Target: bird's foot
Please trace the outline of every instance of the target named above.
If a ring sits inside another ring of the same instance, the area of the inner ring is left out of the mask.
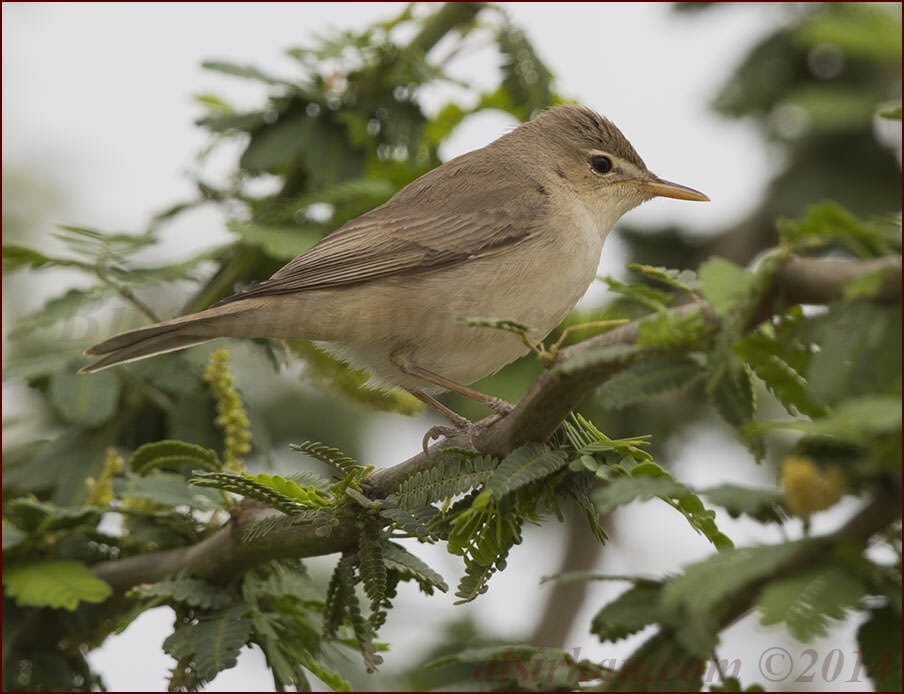
[[[483,403],[501,417],[505,417],[515,409],[514,405],[500,398],[492,396],[487,396],[487,399],[483,401]]]
[[[502,418],[504,414],[495,414],[477,423],[472,422],[462,417],[454,422],[454,426],[437,425],[430,428],[426,433],[422,441],[423,453],[429,456],[429,447],[432,441],[442,438],[458,438],[463,439],[463,448],[476,449],[475,442],[478,438],[488,427]]]

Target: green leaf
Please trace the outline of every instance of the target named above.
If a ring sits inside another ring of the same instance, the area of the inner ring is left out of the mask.
[[[282,79],[271,76],[259,69],[253,66],[236,64],[231,62],[219,60],[209,60],[202,62],[201,67],[207,70],[218,72],[233,76],[264,82],[273,85],[283,85],[294,86],[293,84]]]
[[[726,422],[736,427],[744,426],[752,419],[756,411],[756,399],[751,376],[745,365],[734,364],[726,368],[723,368],[715,382],[710,386],[710,395],[713,405]]]
[[[113,594],[110,585],[96,576],[90,569],[80,562],[72,561],[48,561],[8,567],[3,571],[2,581],[7,595],[15,600],[20,607],[47,607],[71,611],[75,610],[80,602],[101,603]]]
[[[252,475],[246,473],[212,472],[195,474],[190,480],[193,485],[204,487],[210,487],[234,493],[257,500],[263,504],[289,515],[304,511],[321,509],[330,505],[331,501],[314,487],[305,488],[279,476],[266,474]]]
[[[255,111],[251,112],[217,115],[211,115],[198,119],[196,123],[214,133],[226,133],[232,131],[253,132],[268,122],[269,111]]]
[[[669,624],[677,628],[677,636],[687,649],[704,657],[709,657],[716,642],[716,635],[720,629],[718,621],[719,616],[752,583],[770,575],[799,555],[809,545],[804,541],[779,544],[729,549],[686,567],[683,573],[666,583],[663,589],[661,602]]]
[[[409,510],[393,506],[384,507],[379,514],[400,528],[421,540],[429,540],[431,533],[429,527],[430,523],[435,520],[439,512],[434,506],[426,505]]]
[[[195,623],[179,625],[163,644],[164,651],[179,661],[188,661],[194,677],[201,683],[209,681],[220,671],[234,667],[240,651],[251,635],[251,623],[247,616],[248,609],[246,605],[236,605],[202,617]]]
[[[670,477],[655,477],[641,476],[639,477],[621,477],[597,490],[594,495],[594,501],[600,514],[605,514],[611,512],[620,506],[635,502],[640,502],[659,497],[671,497],[686,493],[687,488]]]
[[[713,257],[700,266],[699,275],[705,296],[719,317],[727,317],[743,304],[747,296],[754,288],[755,282],[754,275],[726,259],[718,257]]]
[[[234,114],[235,110],[230,104],[214,94],[196,94],[193,98],[194,101],[202,106],[212,115],[221,115]]]
[[[627,691],[698,691],[702,688],[705,669],[705,661],[710,655],[699,656],[686,648],[669,633],[660,633],[649,639],[628,658],[616,674],[609,680],[605,682],[605,689],[612,692]]]
[[[556,450],[551,450],[541,444],[531,443],[517,449],[508,455],[501,461],[485,484],[486,489],[491,493],[493,498],[497,500],[530,483],[548,476],[564,467],[568,461],[566,451]]]
[[[811,385],[813,396],[819,403],[830,406],[852,397],[883,393],[900,394],[901,383],[899,367],[894,373],[889,371],[888,365],[900,365],[901,343],[901,313],[898,306],[881,306],[865,302],[832,305],[828,312],[817,321],[813,337],[821,349],[813,355],[807,374],[807,380]]]
[[[331,532],[331,528],[339,522],[334,515],[326,511],[312,510],[300,510],[289,515],[281,513],[268,516],[252,524],[244,529],[241,540],[245,543],[253,543],[274,532],[285,531],[292,527],[303,524],[310,524],[314,526],[316,534],[325,536]]]
[[[572,413],[570,420],[563,423],[569,442],[582,456],[582,462],[587,454],[594,456],[600,453],[613,453],[620,458],[628,458],[638,462],[647,462],[652,461],[652,456],[641,448],[650,445],[651,435],[643,435],[618,439],[612,439],[599,430],[592,422],[579,413]],[[601,469],[594,457],[588,461],[593,472]]]
[[[857,633],[857,639],[863,663],[876,691],[885,691],[896,692],[902,689],[901,615],[889,606],[870,611],[868,620],[862,624]]]
[[[703,376],[703,370],[699,363],[688,357],[680,356],[655,357],[636,363],[617,373],[605,382],[597,391],[597,396],[601,405],[611,409],[621,409],[650,398],[687,387]]]
[[[323,234],[320,226],[311,225],[287,225],[277,226],[263,225],[258,223],[234,220],[227,222],[227,229],[236,234],[247,244],[260,247],[267,255],[278,260],[289,260],[309,249],[321,239]]]
[[[868,300],[876,298],[889,280],[891,280],[895,273],[894,268],[890,265],[878,268],[878,269],[859,276],[849,282],[844,286],[843,297],[844,301],[849,302],[863,300]]]
[[[388,568],[399,572],[403,580],[415,580],[423,592],[428,595],[432,595],[435,588],[443,592],[448,592],[448,586],[442,576],[431,568],[422,560],[409,552],[401,545],[391,542],[383,547],[383,560]]]
[[[138,599],[151,600],[161,599],[204,609],[217,609],[225,607],[235,599],[221,587],[213,585],[199,579],[189,578],[179,578],[160,581],[152,584],[143,584],[135,587],[129,593],[129,597]]]
[[[643,284],[626,284],[610,277],[604,277],[603,280],[610,291],[621,295],[655,311],[662,311],[675,300],[671,293]]]
[[[312,509],[325,508],[331,506],[332,502],[324,492],[318,487],[307,487],[299,485],[294,481],[281,476],[264,473],[252,475],[246,473],[242,476],[251,481],[255,482],[304,506]]]
[[[154,470],[181,471],[188,467],[193,470],[199,468],[210,470],[218,470],[222,468],[222,464],[216,451],[198,445],[176,440],[163,440],[142,445],[134,451],[129,460],[129,468],[138,475],[145,475]]]
[[[473,674],[475,684],[458,680],[454,684],[456,691],[467,690],[482,691],[490,684],[493,690],[506,691],[572,691],[580,689],[580,682],[598,679],[604,674],[604,668],[587,660],[576,660],[573,655],[561,649],[519,645],[467,648],[428,662],[424,667],[432,669],[460,666],[451,670],[450,675],[455,677],[457,673]]]
[[[571,498],[580,510],[596,540],[601,544],[605,544],[608,540],[607,534],[599,522],[599,513],[592,501],[592,492],[595,486],[595,479],[593,474],[570,474],[558,487],[557,492],[566,498]]]
[[[599,610],[593,618],[590,630],[599,637],[601,641],[617,641],[639,631],[648,625],[658,622],[660,618],[659,600],[662,585],[659,581],[637,580],[633,586]]]
[[[793,250],[818,248],[837,245],[847,249],[856,256],[866,258],[899,253],[892,245],[892,236],[879,225],[867,223],[859,219],[834,201],[824,201],[807,209],[803,219],[797,220],[780,219],[777,223],[779,234],[782,244]]]
[[[862,582],[841,568],[832,567],[825,569],[815,569],[787,579],[770,582],[761,595],[759,605],[762,625],[771,625],[784,621],[791,635],[802,642],[809,642],[815,637],[827,636],[830,619],[841,620],[845,618],[847,610],[856,607],[866,588]]]
[[[240,168],[253,173],[274,172],[298,159],[311,145],[312,131],[316,130],[313,119],[304,114],[288,117],[284,117],[255,131],[240,160]]]
[[[502,80],[501,87],[508,97],[512,113],[522,121],[530,119],[535,113],[552,105],[555,101],[552,85],[553,79],[552,74],[536,53],[533,46],[524,33],[510,24],[504,24],[497,33],[496,40],[502,59]]]
[[[455,594],[458,599],[454,604],[458,605],[473,601],[479,596],[487,592],[489,580],[497,570],[496,564],[483,565],[476,563],[470,563],[466,565],[466,570],[457,587]]]
[[[758,377],[763,380],[769,390],[792,416],[801,413],[811,416],[819,416],[824,413],[824,408],[816,402],[804,377],[783,358],[790,347],[785,343],[786,337],[775,335],[767,335],[764,330],[759,330],[745,336],[735,344],[735,352],[744,359]],[[792,357],[799,356],[793,353]]]
[[[696,272],[687,269],[679,270],[636,263],[632,263],[627,266],[629,270],[639,272],[649,278],[667,285],[673,288],[687,293],[693,296],[702,289],[702,284]]]
[[[333,576],[333,582],[337,583],[337,588],[342,598],[331,606],[329,591],[327,601],[327,614],[335,610],[337,605],[345,607],[341,608],[347,615],[363,658],[365,666],[368,672],[374,672],[382,661],[373,642],[373,632],[370,622],[364,619],[361,613],[359,601],[354,588],[354,579],[350,557],[343,557],[339,562]],[[334,623],[334,617],[328,617],[327,623]],[[331,589],[334,587],[331,581]]]
[[[787,516],[784,510],[783,501],[784,495],[776,488],[754,488],[728,484],[718,486],[700,491],[712,504],[724,508],[733,519],[743,515],[747,515],[760,522],[783,522]]]
[[[889,106],[879,110],[878,115],[883,118],[890,120],[902,120],[902,105],[900,104]]]
[[[12,549],[20,545],[26,540],[27,536],[24,532],[4,518],[2,522],[2,549],[4,552]]]
[[[797,85],[789,93],[785,102],[788,107],[799,109],[803,117],[807,119],[809,129],[814,135],[826,133],[834,134],[839,131],[857,131],[867,126],[874,117],[876,108],[876,95],[865,90],[859,85],[846,87],[836,82],[831,84],[809,82]]]
[[[901,33],[900,14],[896,14],[893,9],[878,5],[845,4],[832,8],[832,12],[813,12],[805,14],[793,35],[794,42],[806,50],[823,45],[830,45],[838,49],[850,60],[865,59],[892,66],[901,66]]]
[[[294,226],[290,228],[308,228],[322,235],[330,229],[383,203],[396,191],[392,183],[384,178],[371,178],[365,177],[339,181],[324,188],[308,189],[299,195],[283,201],[268,201],[268,205],[255,212],[255,220],[269,224],[280,224],[292,220],[296,225],[302,223],[304,216],[311,220],[307,209],[316,204],[327,204],[333,207],[333,212],[328,220],[317,219],[315,224],[300,227]],[[371,142],[371,135],[367,134],[365,121],[365,133],[367,141]]]
[[[291,449],[305,454],[329,466],[334,468],[343,475],[359,470],[363,467],[353,458],[347,455],[339,449],[318,442],[310,441],[306,441],[300,444],[290,444]]]
[[[13,244],[3,244],[2,249],[2,266],[4,271],[13,271],[25,268],[42,268],[47,266],[56,267],[77,267],[81,269],[86,269],[85,264],[79,261],[50,256],[29,248]]]
[[[409,477],[400,485],[395,494],[390,497],[391,501],[402,509],[410,510],[466,492],[488,480],[498,462],[495,458],[488,456],[467,457],[459,454],[443,453],[444,460],[442,465],[418,471]],[[453,460],[448,459],[454,456]]]
[[[366,371],[353,369],[313,343],[305,340],[287,340],[286,343],[292,353],[304,359],[306,367],[305,376],[310,378],[346,396],[355,401],[377,409],[405,414],[413,414],[422,410],[422,403],[405,391],[398,389],[390,390],[368,387],[366,384],[370,376]]]
[[[373,613],[379,611],[387,596],[387,569],[383,558],[383,554],[386,542],[380,527],[377,523],[365,521],[359,537],[358,549],[359,555],[359,567],[361,578],[366,594],[371,600]]]
[[[641,321],[638,328],[637,348],[668,347],[678,346],[689,347],[696,347],[710,330],[706,322],[702,309],[688,313],[678,314],[668,311],[663,311]]]
[[[29,533],[44,533],[85,526],[93,527],[100,521],[102,511],[93,507],[68,507],[58,506],[50,502],[41,501],[30,496],[11,499],[6,504],[4,510],[5,521],[10,521],[19,529]]]
[[[571,373],[583,371],[588,368],[608,364],[620,364],[627,363],[649,349],[644,346],[637,344],[619,344],[605,346],[586,350],[577,355],[557,364],[553,369],[566,375]]]
[[[117,413],[121,389],[119,378],[111,370],[89,375],[78,374],[74,369],[59,371],[53,374],[50,381],[49,398],[58,414],[67,422],[89,428],[98,427]]]
[[[204,489],[193,487],[183,475],[179,474],[160,471],[141,476],[131,474],[127,476],[125,489],[122,496],[146,500],[160,505],[172,507],[186,506],[198,510],[213,510],[222,507],[222,499],[214,492]]]
[[[53,327],[61,332],[74,329],[76,323],[67,323],[83,312],[87,312],[91,308],[115,295],[114,289],[107,285],[99,285],[85,289],[71,289],[59,296],[46,301],[40,309],[18,319],[16,326],[8,333],[11,339],[20,339],[38,330],[45,330]],[[91,325],[91,318],[81,325]],[[63,338],[70,337],[63,334]]]
[[[70,250],[89,259],[92,269],[98,259],[119,258],[132,253],[155,243],[156,239],[153,234],[113,233],[90,228],[68,225],[58,225],[59,231],[53,235],[66,243]]]
[[[758,422],[748,428],[754,431],[765,431],[783,429],[794,430],[807,434],[841,440],[860,445],[868,445],[874,442],[876,436],[901,431],[901,399],[896,396],[876,396],[851,399],[840,404],[834,412],[823,418],[810,421],[778,421]]]

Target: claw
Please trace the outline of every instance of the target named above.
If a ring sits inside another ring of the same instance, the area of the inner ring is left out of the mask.
[[[427,456],[429,456],[429,446],[432,441],[442,437],[449,438],[458,434],[462,431],[454,427],[438,425],[430,428],[425,434],[422,441],[423,452]]]
[[[466,440],[466,448],[474,448],[474,442],[477,437],[485,428],[485,424],[477,424],[462,418],[462,422],[454,426],[447,426],[439,425],[431,427],[426,433],[422,441],[422,445],[424,454],[429,456],[429,452],[428,448],[431,441],[441,438],[449,438],[463,436]],[[492,423],[498,419],[500,415],[493,415],[488,423]]]
[[[503,417],[511,413],[515,408],[515,406],[503,399],[496,397],[490,397],[484,403],[497,414]]]

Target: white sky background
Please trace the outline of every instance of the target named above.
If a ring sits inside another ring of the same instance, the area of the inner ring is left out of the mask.
[[[400,11],[401,3],[331,4],[30,4],[3,4],[3,172],[27,171],[52,183],[65,195],[63,222],[111,230],[140,230],[152,213],[192,194],[192,185],[181,175],[208,136],[192,122],[201,114],[191,95],[211,91],[239,104],[255,105],[262,92],[252,84],[201,70],[202,59],[222,58],[290,75],[295,63],[282,52],[329,28],[359,28]],[[771,5],[722,8],[697,16],[675,16],[666,5],[624,4],[513,3],[507,6],[558,79],[559,90],[615,120],[654,172],[706,192],[713,200],[708,205],[658,199],[627,215],[631,224],[681,222],[704,231],[720,227],[747,214],[760,197],[771,168],[769,153],[747,125],[721,120],[706,109],[709,100],[748,48],[775,23],[781,10]],[[450,610],[468,610],[499,633],[528,632],[546,594],[537,579],[554,570],[558,557],[537,557],[530,538],[513,552],[509,570],[494,578],[488,594],[470,606],[452,608],[450,595],[427,598],[403,590],[381,636],[395,646],[385,659],[389,668],[419,657],[432,640],[431,626],[450,616]],[[621,511],[601,569],[613,573],[660,573],[707,554],[711,549],[667,507],[648,504]],[[170,660],[159,650],[172,618],[162,609],[144,616],[122,636],[111,639],[91,657],[112,689],[163,689]],[[707,486],[731,479],[772,483],[728,437],[702,429],[676,445],[677,476]],[[427,421],[382,414],[373,425],[375,464],[391,464],[417,450]],[[765,646],[782,645],[798,658],[805,646],[786,642],[781,629],[734,627],[723,642],[723,655],[743,658],[742,676],[757,679],[756,659]],[[166,250],[174,258],[226,238],[222,218],[213,209],[189,215],[168,229]],[[593,611],[620,587],[597,584],[568,644],[584,657],[625,657],[637,641],[603,646],[587,633]],[[251,653],[213,682],[209,690],[267,690],[273,686],[259,653]],[[448,157],[484,145],[512,126],[506,117],[487,115],[469,121],[457,132],[444,155]],[[489,51],[478,51],[461,61],[454,74],[469,81],[492,83]],[[416,550],[455,581],[460,564],[441,549]],[[728,534],[740,542],[777,539],[725,519]],[[617,227],[605,246],[603,266],[607,272],[620,268]],[[852,664],[855,655],[849,626],[843,638],[818,649],[821,656],[836,646]],[[62,291],[60,283],[51,280],[32,296],[33,303]],[[4,412],[25,393],[3,386]],[[442,95],[431,93],[428,105],[439,106]],[[704,467],[698,459],[700,449],[708,452]],[[660,534],[650,546],[651,526]],[[848,689],[857,683],[837,682]]]

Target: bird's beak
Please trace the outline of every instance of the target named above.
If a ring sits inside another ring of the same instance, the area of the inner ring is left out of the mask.
[[[710,201],[709,197],[703,193],[689,187],[665,180],[654,176],[649,179],[638,181],[638,186],[643,190],[655,196],[659,196],[692,201]]]

